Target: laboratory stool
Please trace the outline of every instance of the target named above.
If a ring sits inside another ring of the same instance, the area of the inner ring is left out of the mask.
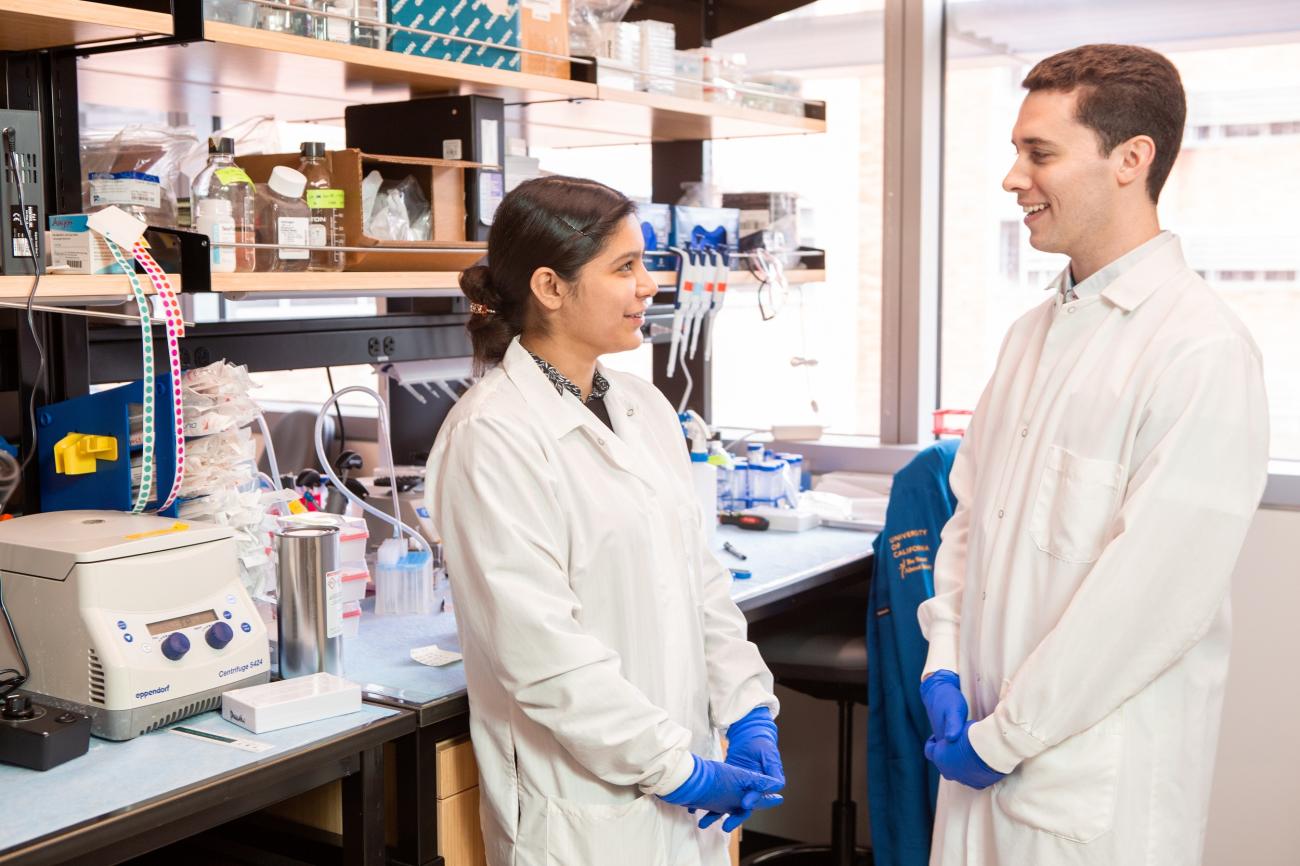
[[[872,863],[870,850],[856,845],[856,808],[851,791],[853,760],[853,704],[868,704],[867,685],[868,670],[865,629],[865,610],[861,604],[839,599],[801,615],[797,625],[754,639],[777,684],[817,699],[836,701],[839,710],[837,795],[832,807],[831,845],[789,845],[751,854],[742,861],[742,866],[859,866]]]

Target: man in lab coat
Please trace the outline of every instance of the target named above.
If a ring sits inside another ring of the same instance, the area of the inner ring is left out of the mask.
[[[1267,477],[1268,419],[1259,352],[1245,328],[1186,263],[1178,237],[1160,230],[1155,203],[1180,147],[1186,101],[1177,70],[1160,54],[1132,46],[1090,45],[1039,62],[1023,83],[1028,92],[1012,134],[1017,157],[1002,186],[1023,206],[1033,247],[1071,257],[1047,299],[1012,326],[955,462],[950,481],[960,504],[943,533],[935,570],[936,595],[918,613],[930,645],[921,688],[934,733],[925,751],[943,774],[930,863],[940,866],[1191,866],[1200,862],[1230,645],[1229,580]]]

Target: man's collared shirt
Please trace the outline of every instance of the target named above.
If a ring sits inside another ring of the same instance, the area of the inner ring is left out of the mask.
[[[1120,277],[1153,252],[1166,244],[1174,236],[1168,231],[1162,231],[1156,236],[1120,257],[1079,283],[1075,284],[1071,268],[1067,265],[1065,281],[1061,289],[1064,303],[1068,303],[1082,298],[1097,296]]]

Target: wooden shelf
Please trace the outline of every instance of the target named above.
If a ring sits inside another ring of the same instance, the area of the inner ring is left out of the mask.
[[[366,296],[459,296],[458,272],[430,272],[348,272],[332,273],[310,272],[278,274],[253,273],[213,274],[213,292],[246,297]],[[129,282],[124,275],[54,275],[42,276],[36,303],[125,302],[132,296]],[[0,301],[24,303],[32,283],[30,276],[0,276]],[[810,283],[825,281],[825,270],[791,270],[786,273],[789,283]],[[730,287],[754,286],[758,281],[747,271],[734,271],[729,280]],[[674,271],[652,271],[658,287],[671,287],[675,282]],[[183,291],[179,276],[172,276],[173,289]],[[153,294],[148,281],[143,280],[146,293]]]
[[[0,0],[0,51],[28,51],[76,44],[81,45],[112,40],[171,33],[171,16],[163,13],[141,11],[84,0]]]
[[[337,43],[218,22],[205,23],[205,43],[153,47],[86,58],[80,62],[82,99],[96,103],[143,105],[212,116],[241,117],[253,111],[276,114],[281,120],[339,122],[348,104],[403,100],[413,95],[437,93],[481,93],[506,100],[508,133],[540,146],[567,147],[659,141],[713,139],[825,132],[825,121],[651,93],[644,93]],[[65,15],[100,4],[59,0],[58,10]],[[0,0],[0,10],[22,4],[22,0]],[[55,12],[25,15],[60,20]],[[157,27],[157,14],[138,23]],[[118,17],[150,15],[124,9]]]

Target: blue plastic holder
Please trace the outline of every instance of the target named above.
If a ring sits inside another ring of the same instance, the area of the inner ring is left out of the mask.
[[[142,444],[131,444],[131,415],[143,411],[143,382],[138,380],[112,389],[41,407],[37,412],[37,438],[40,473],[40,501],[42,511],[89,509],[131,511],[134,500],[131,476],[131,458],[141,452]],[[155,377],[155,444],[155,490],[165,496],[172,486],[176,470],[174,449],[175,421],[170,410],[172,402],[170,373]],[[99,460],[94,473],[68,476],[55,470],[54,447],[70,433],[110,436],[117,440],[117,457],[113,460]],[[174,502],[161,515],[176,518],[179,502]],[[148,511],[153,512],[161,500],[156,497],[149,502]]]
[[[672,231],[672,205],[643,203],[637,205],[637,214],[641,222],[642,233],[645,245],[645,259],[647,268],[651,270],[674,270],[677,263],[675,257],[668,252]]]

